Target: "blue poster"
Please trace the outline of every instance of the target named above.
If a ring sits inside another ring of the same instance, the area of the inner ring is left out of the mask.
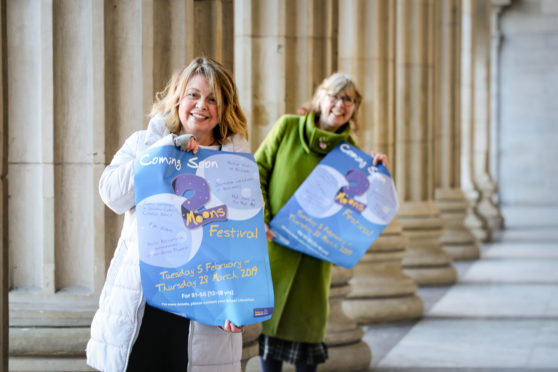
[[[351,269],[360,259],[397,213],[399,206],[393,180],[387,168],[380,164],[376,166],[371,165],[374,158],[348,143],[343,142],[326,155],[272,220],[269,225],[275,236],[273,240],[282,245],[326,261]]]
[[[150,305],[206,324],[222,326],[227,319],[236,325],[246,325],[263,321],[271,317],[274,300],[265,233],[259,175],[256,162],[251,154],[201,149],[196,153],[181,151],[173,146],[161,146],[149,150],[139,155],[135,164],[135,196],[136,200],[141,281],[146,300]]]

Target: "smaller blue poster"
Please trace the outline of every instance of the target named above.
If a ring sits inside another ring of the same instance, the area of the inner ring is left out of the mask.
[[[150,305],[206,324],[221,326],[228,320],[238,326],[261,322],[271,317],[274,300],[263,216],[263,206],[257,164],[251,154],[201,149],[196,153],[181,151],[173,146],[163,146],[150,149],[138,156],[135,165],[135,193],[141,280],[145,298]]]
[[[373,167],[373,157],[346,142],[342,142],[326,155],[272,220],[269,226],[275,236],[274,241],[287,247],[335,264],[352,269],[396,214],[399,208],[396,192],[392,178],[387,168],[380,164]]]

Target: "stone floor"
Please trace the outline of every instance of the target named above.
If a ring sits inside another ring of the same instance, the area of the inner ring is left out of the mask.
[[[365,340],[371,348],[373,355],[370,371],[386,372],[397,371],[558,371],[558,209],[517,209],[503,208],[506,226],[499,241],[483,245],[481,259],[471,262],[454,263],[459,273],[458,283],[450,287],[440,288],[419,288],[418,293],[425,303],[425,316],[416,323],[363,326],[366,332]]]
[[[419,321],[362,326],[365,331],[364,341],[370,346],[373,356],[369,371],[386,372],[440,372],[444,371],[475,372],[494,371],[527,372],[558,371],[558,208],[504,208],[503,212],[506,223],[506,228],[497,242],[483,245],[481,258],[475,261],[454,263],[459,275],[458,283],[449,287],[420,288],[417,293],[423,299],[425,306],[424,317]],[[256,357],[248,363],[247,372],[259,371]]]

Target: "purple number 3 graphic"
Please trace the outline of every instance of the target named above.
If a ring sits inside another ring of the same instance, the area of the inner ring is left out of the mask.
[[[348,196],[354,197],[361,195],[367,191],[370,185],[369,181],[364,172],[359,170],[353,169],[348,171],[345,177],[349,183],[349,185],[343,186],[340,191],[344,192]]]
[[[180,196],[183,196],[186,191],[193,190],[194,194],[189,197],[189,198],[181,205],[189,210],[196,211],[205,205],[210,199],[209,187],[205,179],[199,176],[192,174],[182,174],[173,179],[171,184],[175,193]]]
[[[214,221],[222,221],[226,220],[227,213],[227,209],[226,205],[222,205],[208,209],[201,209],[210,199],[210,191],[209,186],[205,179],[199,176],[192,174],[181,174],[175,178],[170,182],[176,195],[183,196],[186,191],[191,190],[195,192],[182,203],[182,215],[185,226],[189,229],[192,229]]]

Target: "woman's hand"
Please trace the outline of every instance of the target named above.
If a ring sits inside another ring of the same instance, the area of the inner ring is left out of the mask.
[[[267,222],[265,225],[265,230],[266,238],[268,241],[272,241],[274,237],[274,234],[270,228],[269,229]]]
[[[195,154],[196,154],[199,148],[199,145],[197,141],[195,136],[191,134],[182,134],[184,135],[175,136],[174,141],[175,146],[179,147],[181,151],[192,151],[194,155]]]
[[[388,162],[387,155],[381,153],[377,153],[373,151],[371,154],[373,157],[373,165],[381,164],[385,166],[387,169],[388,165]]]
[[[232,323],[228,320],[226,320],[224,326],[221,328],[224,330],[231,333],[238,333],[242,332],[242,327],[238,327]]]

